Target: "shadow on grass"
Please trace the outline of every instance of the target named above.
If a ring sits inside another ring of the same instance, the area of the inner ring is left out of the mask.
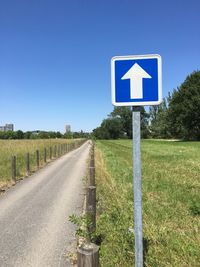
[[[104,236],[100,234],[101,235],[95,236],[92,240],[92,242],[99,246],[101,246],[101,244],[105,238],[105,236]]]
[[[143,238],[143,255],[144,267],[147,266],[146,263],[148,251],[150,244],[150,240],[146,238]]]

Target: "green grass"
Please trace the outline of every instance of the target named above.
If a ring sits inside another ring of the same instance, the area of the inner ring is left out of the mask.
[[[145,254],[145,266],[152,267],[161,267],[172,266],[176,267],[191,266],[200,266],[200,152],[200,142],[176,142],[149,140],[144,140],[141,145],[142,157],[142,176],[143,206],[143,229]],[[129,227],[133,228],[132,157],[132,142],[128,140],[120,140],[118,141],[98,141],[96,153],[97,185],[98,207],[97,234],[101,235],[102,240],[101,249],[101,258],[102,266],[107,267],[122,266],[124,267],[133,266],[134,258],[134,235],[128,231]]]
[[[29,152],[30,154],[30,167],[32,173],[36,170],[36,158],[35,154],[36,150],[39,150],[40,156],[40,166],[44,166],[44,149],[46,146],[47,152],[47,161],[50,161],[49,157],[50,155],[50,147],[54,148],[55,145],[64,144],[74,141],[70,140],[62,139],[42,139],[40,140],[0,140],[0,188],[4,186],[8,186],[12,183],[11,178],[11,156],[15,155],[17,159],[16,161],[17,169],[17,179],[20,179],[26,175],[25,158],[25,154]]]

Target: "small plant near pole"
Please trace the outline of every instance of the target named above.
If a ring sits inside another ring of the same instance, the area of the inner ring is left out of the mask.
[[[90,216],[86,214],[79,216],[75,214],[73,214],[69,217],[69,221],[75,225],[77,226],[76,232],[76,236],[84,238],[86,240],[86,244],[87,243],[91,242],[94,238],[95,236],[95,232],[88,231],[88,230],[92,225],[92,221]]]
[[[77,249],[77,266],[80,267],[99,267],[99,246],[91,242],[96,239],[96,235],[95,232],[88,231],[89,228],[90,230],[93,224],[91,218],[87,214],[80,216],[74,215],[74,214],[70,216],[69,220],[77,226],[76,235],[85,239],[85,243],[84,241]]]

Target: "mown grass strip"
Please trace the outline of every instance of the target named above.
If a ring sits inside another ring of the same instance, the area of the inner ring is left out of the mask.
[[[199,206],[200,200],[200,143],[196,142],[172,142],[162,141],[146,140],[142,142],[142,168],[143,190],[143,224],[145,255],[145,265],[150,267],[155,266],[163,267],[168,266],[199,266],[200,258],[199,248],[200,244],[200,210]],[[96,159],[97,181],[98,211],[97,230],[98,234],[102,236],[101,255],[102,266],[108,267],[121,266],[132,266],[134,261],[134,235],[127,230],[133,226],[133,204],[132,181],[132,144],[130,140],[120,140],[116,141],[98,141],[97,146]]]

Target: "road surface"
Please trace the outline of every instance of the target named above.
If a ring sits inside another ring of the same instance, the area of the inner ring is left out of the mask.
[[[71,214],[80,213],[83,201],[83,179],[86,173],[87,161],[89,154],[90,143],[88,142],[79,148],[65,155],[59,159],[49,164],[27,179],[23,180],[4,194],[0,196],[0,267],[11,267],[46,267],[69,266],[68,260],[65,253],[70,250],[75,241],[74,232],[75,234],[75,226],[67,220]]]

